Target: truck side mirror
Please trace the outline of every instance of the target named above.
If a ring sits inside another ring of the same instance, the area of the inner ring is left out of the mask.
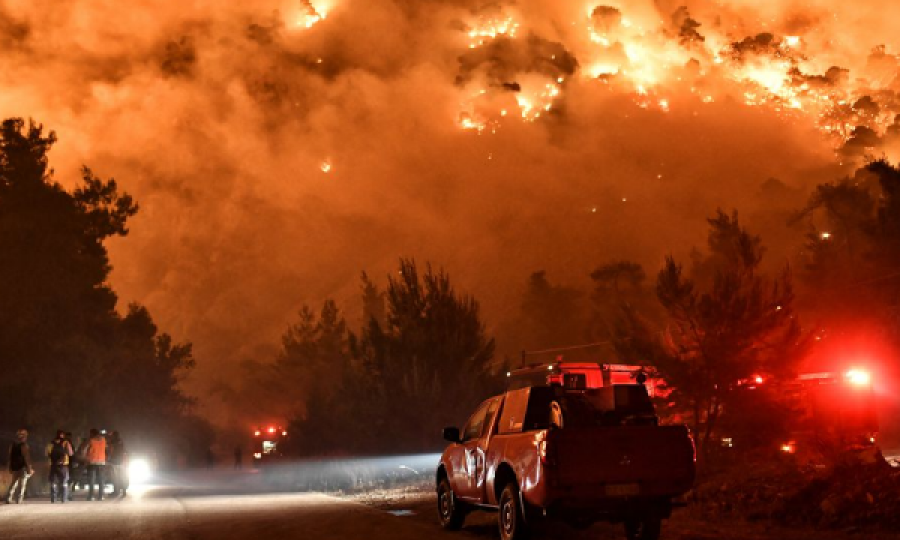
[[[454,427],[445,427],[443,430],[443,438],[447,441],[453,443],[460,443],[460,432],[458,428]]]

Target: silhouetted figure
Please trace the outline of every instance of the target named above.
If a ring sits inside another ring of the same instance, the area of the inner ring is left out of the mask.
[[[213,452],[211,447],[207,449],[206,457],[206,461],[207,469],[213,469],[215,464],[215,456]]]
[[[240,445],[237,445],[234,450],[234,469],[239,471],[242,467],[242,449]]]
[[[94,500],[94,489],[96,483],[99,487],[98,499],[102,501],[104,496],[105,484],[105,473],[107,454],[107,442],[97,429],[90,429],[90,439],[86,451],[87,469],[89,486],[88,501]]]
[[[86,458],[89,441],[89,437],[80,437],[77,445],[72,444],[76,451],[70,461],[70,474],[69,501],[73,500],[73,493],[76,486],[83,489],[87,470],[87,463]],[[72,433],[67,433],[67,438],[73,442]]]
[[[126,467],[127,459],[127,455],[124,443],[118,431],[113,431],[108,442],[107,455],[107,460],[114,487],[114,496],[125,497],[128,486],[128,481]]]
[[[69,465],[74,452],[72,447],[63,430],[58,430],[56,437],[47,447],[47,455],[50,465],[49,473],[50,493],[50,498],[51,504],[56,502],[65,503],[69,497],[69,484],[70,470]]]
[[[10,447],[8,462],[8,469],[11,474],[10,483],[6,498],[6,503],[10,504],[14,502],[20,503],[24,500],[27,482],[30,477],[34,472],[30,455],[30,451],[27,441],[28,432],[24,429],[19,429],[16,434],[16,440]],[[14,497],[18,488],[18,497]]]

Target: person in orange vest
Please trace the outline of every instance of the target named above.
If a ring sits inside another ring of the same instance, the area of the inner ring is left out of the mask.
[[[86,456],[89,485],[88,501],[94,500],[94,490],[95,482],[99,487],[98,499],[102,501],[104,496],[104,481],[107,451],[107,442],[105,437],[96,429],[90,429],[90,439],[86,448]]]

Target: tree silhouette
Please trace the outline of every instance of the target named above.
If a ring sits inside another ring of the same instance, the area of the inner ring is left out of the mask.
[[[177,389],[180,376],[193,365],[190,345],[175,344],[169,335],[159,333],[146,309],[134,304],[123,317],[116,310],[117,297],[107,281],[111,269],[104,241],[111,237],[128,235],[127,222],[139,209],[130,196],[120,191],[115,180],[102,180],[84,167],[80,185],[69,193],[56,181],[47,156],[57,138],[53,132],[45,135],[41,124],[13,117],[0,123],[0,374],[0,423],[5,429],[24,425],[49,431],[63,425],[75,430],[97,425],[115,426],[119,429],[154,430],[160,435],[179,422],[191,402]]]
[[[731,215],[720,212],[709,221],[708,255],[704,263],[712,272],[711,283],[702,288],[692,279],[685,276],[681,265],[669,256],[657,279],[657,295],[667,315],[667,326],[659,348],[647,347],[658,369],[692,413],[695,432],[702,448],[706,448],[717,422],[732,400],[741,381],[763,374],[767,377],[790,377],[802,350],[801,331],[793,313],[791,276],[787,267],[773,279],[762,275],[759,268],[764,252],[760,238],[749,233],[740,226],[736,212]]]
[[[585,341],[587,335],[585,310],[582,304],[583,293],[573,288],[554,284],[549,280],[545,271],[531,273],[520,308],[519,321],[521,346],[526,349],[543,349],[581,343]]]
[[[315,440],[297,441],[296,451],[306,454],[369,453],[430,450],[440,446],[439,428],[465,420],[460,416],[498,390],[497,370],[492,363],[494,343],[486,334],[478,303],[471,297],[456,293],[447,274],[428,267],[422,275],[413,260],[401,260],[398,276],[390,276],[385,294],[386,307],[383,324],[373,313],[359,334],[349,336],[350,357],[344,362],[339,384],[332,388],[319,384],[308,394],[306,414],[293,420],[291,429],[296,433],[316,433]],[[363,276],[363,294],[371,298],[375,287]]]

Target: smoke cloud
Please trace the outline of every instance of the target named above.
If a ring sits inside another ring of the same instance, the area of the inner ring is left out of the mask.
[[[611,259],[634,259],[655,269],[666,253],[682,254],[702,241],[707,217],[719,206],[740,209],[774,246],[774,263],[783,264],[797,245],[784,240],[783,193],[793,193],[799,203],[810,185],[838,177],[867,155],[899,156],[897,22],[900,6],[891,0],[864,2],[730,0],[718,3],[661,0],[645,2],[268,0],[241,7],[240,3],[206,0],[185,2],[86,0],[0,0],[0,115],[31,116],[58,132],[60,142],[51,157],[60,183],[74,183],[81,163],[118,180],[142,204],[128,237],[111,243],[112,282],[123,303],[138,301],[148,306],[163,329],[195,343],[199,366],[193,385],[200,392],[213,375],[228,374],[242,359],[267,359],[300,304],[335,297],[354,319],[360,271],[379,277],[393,271],[401,255],[445,266],[459,286],[481,299],[492,327],[517,308],[518,295],[529,273],[544,268],[554,280],[585,285],[592,268]],[[785,185],[782,191],[763,188],[773,176]]]

